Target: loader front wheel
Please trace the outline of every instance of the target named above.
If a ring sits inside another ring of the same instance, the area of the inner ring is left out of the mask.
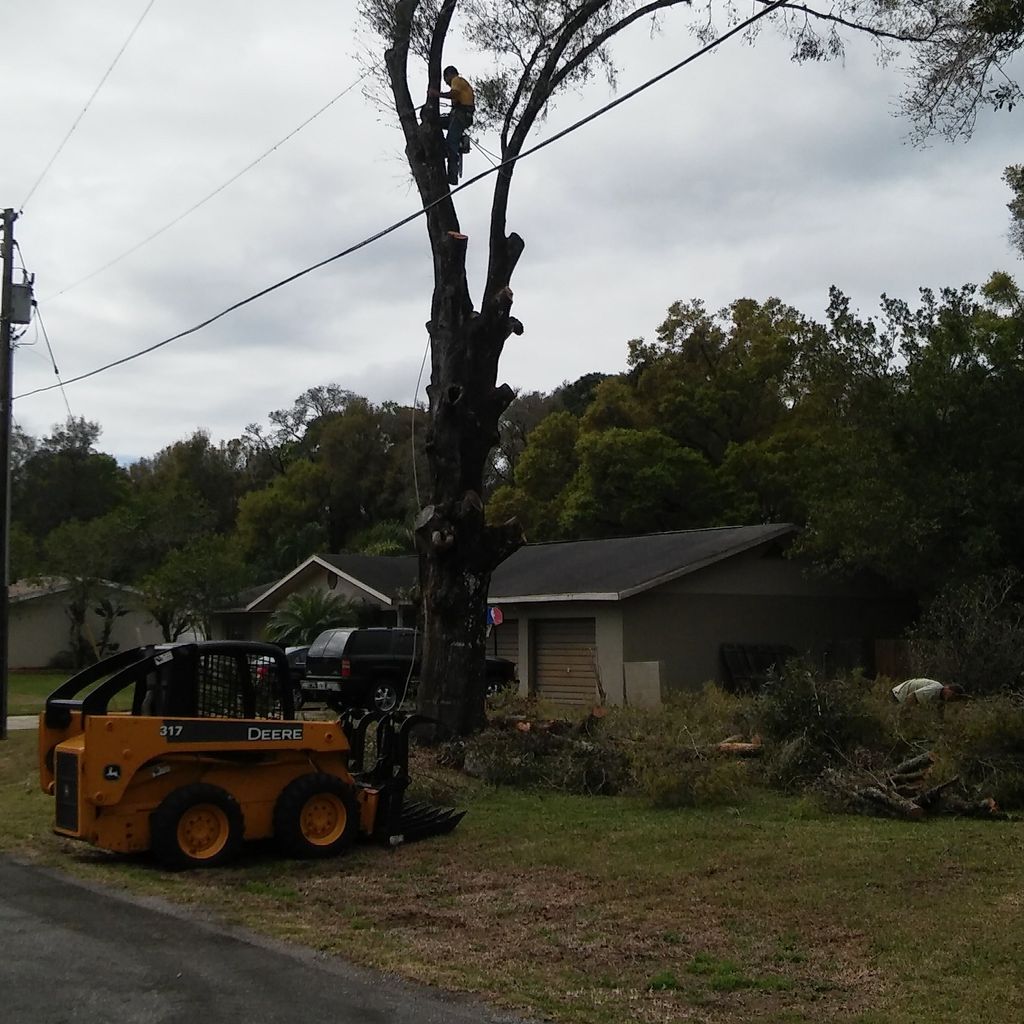
[[[224,863],[236,853],[244,834],[243,814],[238,803],[225,789],[208,784],[198,783],[185,786],[170,793],[152,814],[150,819],[151,847],[156,857],[167,867],[175,870],[200,867],[213,867]]]
[[[359,818],[358,804],[352,787],[336,776],[325,773],[311,773],[299,777],[286,786],[277,801],[274,812],[274,834],[279,847],[288,855],[300,858],[323,858],[339,854],[351,844],[358,828]]]

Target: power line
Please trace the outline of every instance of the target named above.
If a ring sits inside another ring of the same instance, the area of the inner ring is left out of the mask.
[[[23,212],[24,208],[47,174],[87,111],[128,46],[134,36],[156,1],[151,0],[148,4],[102,77],[81,111],[20,205],[19,212]]]
[[[69,421],[74,417],[67,397],[66,390],[56,363],[53,351],[38,303],[34,303],[35,313],[42,331],[53,370],[58,380],[58,384],[67,410]]]
[[[784,5],[788,0],[775,0],[671,67],[546,139],[493,167],[485,170],[452,189],[448,193],[344,250],[299,271],[235,303],[192,327],[143,349],[68,380],[65,384],[73,384],[134,360],[201,330],[233,312],[307,275],[372,244],[425,214],[451,197],[506,167],[516,163],[558,141],[633,98],[708,53],[722,43],[743,31]],[[14,396],[16,400],[53,390],[59,385],[51,385]]]
[[[219,194],[256,166],[302,130],[364,80],[360,76],[295,128],[214,190],[191,206],[182,213],[136,244],[98,268],[48,297],[48,302],[56,299],[115,265],[127,257],[133,254],[179,223]]]
[[[487,160],[493,168],[496,168],[500,158],[495,157],[491,154],[474,139],[470,139],[471,143]]]

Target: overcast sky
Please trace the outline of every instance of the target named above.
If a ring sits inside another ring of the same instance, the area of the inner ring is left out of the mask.
[[[783,45],[768,31],[754,48],[736,40],[519,166],[508,221],[528,245],[512,286],[526,333],[507,344],[501,377],[517,388],[547,390],[589,371],[623,369],[628,338],[652,335],[672,300],[699,297],[714,309],[742,296],[779,298],[820,317],[832,283],[847,291],[863,314],[873,313],[881,292],[914,300],[918,287],[982,283],[995,268],[1023,275],[1009,243],[1003,167],[1021,161],[1021,112],[982,115],[971,143],[914,148],[894,111],[904,81],[898,68],[878,69],[870,42],[852,39],[845,63],[796,67]],[[157,239],[84,283],[67,288],[159,229],[217,188],[358,78],[355,3],[318,0],[157,0],[18,222],[16,232],[63,378],[69,379],[182,331],[293,272],[326,258],[416,209],[397,128],[355,88],[251,171]],[[372,399],[411,402],[425,343],[431,273],[425,230],[421,220],[161,350],[65,389],[72,412],[102,424],[101,447],[124,458],[149,455],[200,428],[227,440],[316,384],[334,382]],[[7,0],[0,16],[6,59],[0,89],[6,127],[0,205],[18,208],[146,7],[149,0]],[[678,18],[657,38],[642,26],[616,47],[623,92],[698,48]],[[488,180],[457,199],[478,290],[485,252]],[[31,326],[15,356],[15,395],[55,382],[42,338]],[[38,436],[67,415],[60,391],[16,401],[15,419]],[[536,135],[540,139],[605,103],[613,94],[597,80],[582,95],[565,97]],[[450,48],[445,56],[471,79],[487,67],[479,55]],[[466,161],[467,174],[488,166],[476,151]],[[493,153],[498,140],[483,132],[478,140]]]

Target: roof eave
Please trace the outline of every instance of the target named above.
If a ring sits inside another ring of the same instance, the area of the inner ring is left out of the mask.
[[[519,604],[545,602],[595,601],[611,602],[620,600],[624,596],[617,593],[563,593],[557,594],[517,595],[512,596],[488,595],[488,604]]]
[[[393,604],[391,598],[375,590],[356,578],[344,572],[335,565],[318,555],[311,555],[291,572],[274,584],[245,607],[245,611],[269,610],[256,607],[312,565],[318,565],[328,572],[335,574],[388,606]]]

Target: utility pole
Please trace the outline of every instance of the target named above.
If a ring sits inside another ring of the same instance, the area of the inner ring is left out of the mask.
[[[13,228],[16,215],[12,208],[3,210],[2,273],[2,294],[0,298],[0,570],[3,574],[0,589],[0,740],[7,740],[9,623],[9,592],[10,454],[12,389],[12,337],[14,245]]]

